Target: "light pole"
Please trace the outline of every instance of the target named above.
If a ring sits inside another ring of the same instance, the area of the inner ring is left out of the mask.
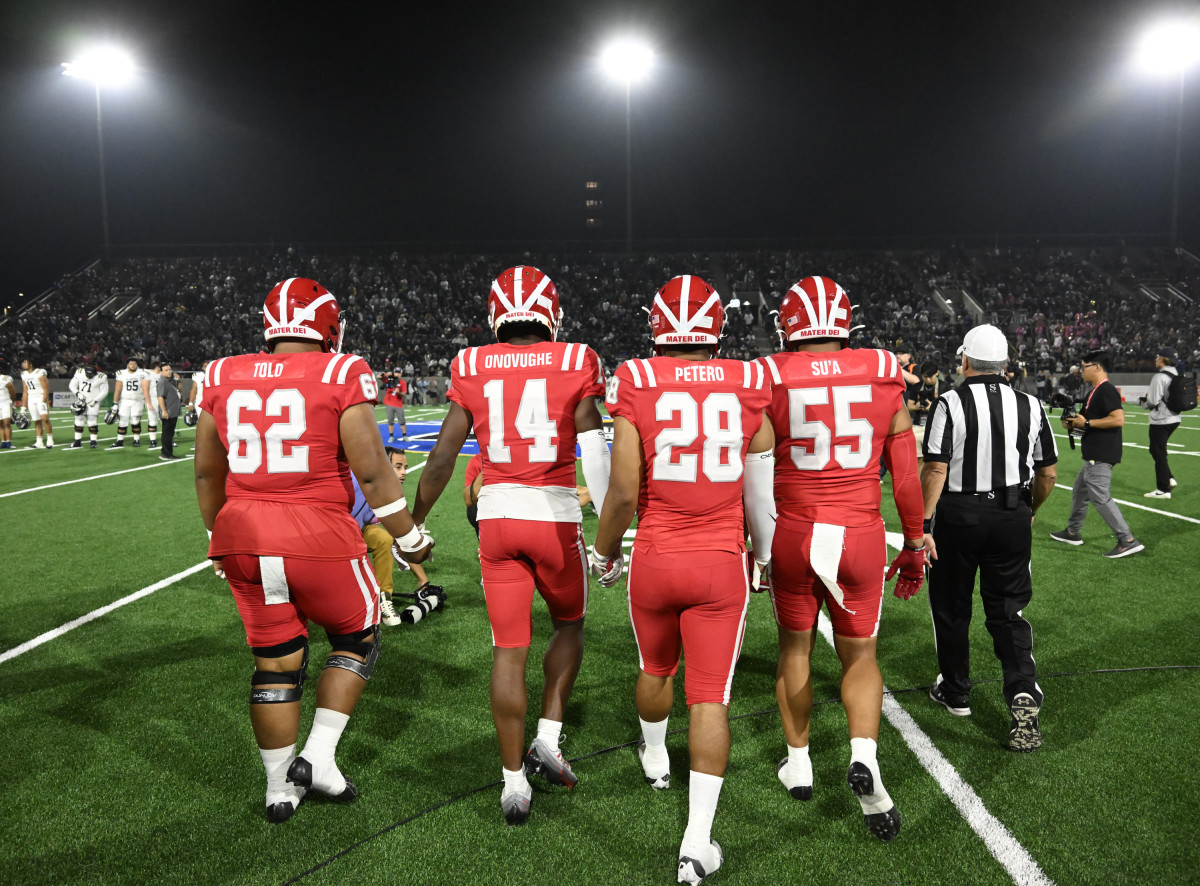
[[[103,239],[103,258],[107,262],[110,251],[110,241],[106,181],[106,167],[104,149],[101,92],[102,85],[117,85],[126,81],[134,74],[134,64],[128,54],[119,49],[109,47],[91,51],[75,61],[62,64],[64,75],[92,81],[95,88],[102,225]]]
[[[1181,175],[1183,106],[1186,71],[1200,59],[1200,26],[1191,20],[1161,22],[1146,30],[1139,41],[1134,62],[1144,72],[1163,79],[1173,77],[1177,79],[1178,87],[1177,95],[1176,128],[1170,231],[1170,243],[1173,250],[1178,244],[1178,217]]]
[[[602,67],[610,77],[625,85],[626,154],[626,253],[632,252],[633,229],[632,224],[632,150],[631,92],[633,84],[642,80],[647,76],[654,63],[654,54],[652,49],[642,41],[627,38],[613,41],[602,51],[600,59]]]

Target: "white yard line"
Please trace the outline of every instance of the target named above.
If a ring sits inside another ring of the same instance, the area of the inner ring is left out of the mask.
[[[894,698],[884,685],[883,713],[887,720],[900,734],[926,771],[931,775],[965,820],[1016,884],[1020,886],[1052,886],[1053,882],[1042,870],[1036,861],[997,818],[988,811],[979,797],[912,718]],[[832,626],[825,613],[820,611],[817,628],[830,646],[834,645]],[[897,549],[904,542],[901,533],[887,532],[887,543]]]
[[[1130,442],[1123,442],[1123,446],[1129,448],[1134,448],[1144,450],[1148,450],[1149,446]],[[1182,455],[1200,457],[1200,451],[1174,451],[1170,455]],[[1066,434],[1052,433],[1056,438],[1065,440],[1068,439]],[[1176,445],[1185,445],[1183,444],[1172,444],[1168,443],[1169,446]],[[1077,442],[1080,439],[1076,437]]]
[[[149,469],[162,467],[172,464],[178,464],[184,461],[191,460],[193,456],[184,456],[176,461],[159,461],[154,464],[82,478],[0,494],[0,498],[5,498],[27,493],[75,484]]]
[[[1200,519],[1170,512],[1129,501],[1113,498],[1112,500],[1125,507],[1130,507],[1173,518],[1197,524],[1200,524]],[[1074,487],[1056,482],[1055,487],[1066,490],[1071,491]]]
[[[205,569],[211,569],[210,561],[206,560],[185,570],[100,608],[96,609],[20,645],[0,653],[0,663],[17,657],[72,630],[111,612],[125,605],[155,592]]]

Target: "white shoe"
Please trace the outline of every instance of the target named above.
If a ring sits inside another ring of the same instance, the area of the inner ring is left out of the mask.
[[[1169,485],[1170,489],[1173,489],[1178,485],[1176,479],[1172,477],[1170,480]]]
[[[646,782],[657,791],[669,788],[670,776],[669,756],[665,752],[661,756],[665,759],[659,760],[657,755],[653,755],[651,760],[647,763],[647,746],[644,740],[639,740],[637,747],[637,753],[642,766]]]
[[[520,825],[525,823],[529,815],[532,797],[532,788],[527,781],[523,790],[510,790],[506,788],[502,790],[501,803],[502,810],[506,820],[511,825]]]
[[[789,766],[789,757],[784,757],[779,763],[777,769],[777,775],[780,781],[794,799],[804,801],[812,800],[813,792],[813,779],[810,765],[808,773],[801,772],[800,767]]]
[[[1166,492],[1156,489],[1143,495],[1147,498],[1164,499],[1172,499],[1172,494],[1168,491]]]
[[[678,863],[677,876],[677,883],[700,884],[705,877],[710,876],[720,868],[723,862],[723,855],[720,845],[713,839],[708,847],[696,849],[688,847],[681,847]]]
[[[42,449],[46,448],[45,444],[40,440],[34,443],[31,448],[38,449]]]
[[[388,626],[395,626],[401,624],[401,618],[397,615],[392,598],[381,596],[380,603],[380,610],[382,623]]]

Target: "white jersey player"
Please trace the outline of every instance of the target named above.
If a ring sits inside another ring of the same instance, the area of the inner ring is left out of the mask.
[[[82,448],[83,429],[86,423],[90,436],[90,448],[96,449],[98,445],[98,434],[99,412],[101,403],[109,392],[109,383],[106,375],[90,365],[79,367],[69,385],[69,390],[76,395],[76,401],[72,409],[74,413],[74,441],[70,447],[74,449]]]
[[[37,367],[32,359],[26,357],[22,364],[22,381],[24,385],[24,403],[35,425],[36,437],[33,449],[53,448],[52,430],[49,416],[50,398],[48,379],[45,370]]]
[[[144,372],[144,377],[142,383],[142,390],[145,403],[149,437],[151,449],[158,448],[157,438],[158,418],[158,389],[161,378],[161,372],[162,362],[155,361],[150,364],[150,368]]]
[[[205,372],[212,361],[205,361],[202,367],[202,370],[193,374],[192,379],[193,385],[190,398],[186,408],[190,410],[193,409],[198,412],[202,411],[200,406],[203,395]]]
[[[142,412],[145,405],[143,386],[145,372],[139,368],[137,359],[130,359],[125,370],[118,370],[115,375],[116,383],[114,390],[114,404],[118,409],[118,432],[116,441],[108,449],[123,448],[125,435],[132,425],[133,443],[134,448],[140,446]]]
[[[19,399],[11,376],[0,373],[0,449],[12,449],[11,434],[11,421],[14,401]]]

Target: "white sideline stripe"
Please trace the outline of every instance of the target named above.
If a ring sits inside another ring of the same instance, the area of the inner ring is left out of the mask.
[[[1130,507],[1154,513],[1160,515],[1174,518],[1197,524],[1200,524],[1200,519],[1170,512],[1129,501],[1118,499],[1114,497],[1112,500],[1123,506]],[[1073,487],[1059,483],[1055,483],[1056,488],[1072,491]]]
[[[36,487],[0,494],[0,498],[4,498],[32,492],[70,485],[149,469],[162,467],[171,464],[178,464],[194,458],[193,456],[184,456],[176,461],[161,461],[155,464],[98,475]]]
[[[206,559],[190,568],[86,614],[38,636],[0,654],[0,663],[7,661],[61,636],[74,629],[103,616],[125,605],[155,592],[205,569],[211,569],[210,561]]]
[[[962,816],[1014,882],[1020,886],[1053,886],[1054,881],[1047,876],[1030,854],[995,816],[988,811],[980,798],[936,747],[928,736],[890,694],[884,685],[882,711],[888,721],[900,734],[923,767],[934,779]],[[834,646],[832,626],[825,612],[820,611],[817,628],[830,646]],[[889,545],[897,548],[904,543],[901,533],[887,532],[885,536]]]

